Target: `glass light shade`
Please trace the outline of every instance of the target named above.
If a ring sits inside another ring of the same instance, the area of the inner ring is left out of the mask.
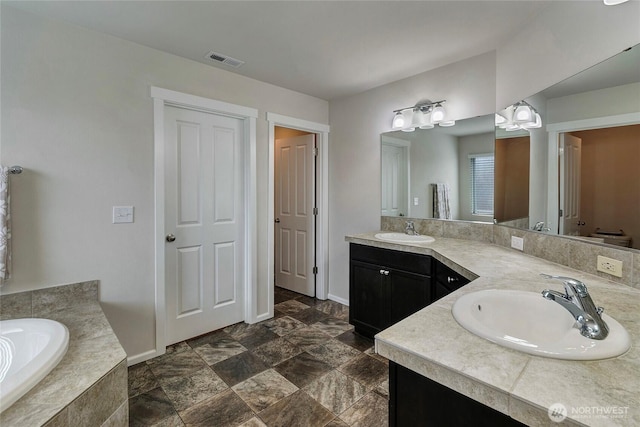
[[[431,129],[435,127],[433,124],[429,123],[426,123],[424,124],[418,128],[422,129]]]
[[[426,114],[422,111],[418,109],[413,111],[413,116],[411,122],[411,127],[421,127],[427,124],[428,122],[428,118]]]
[[[439,123],[444,120],[445,115],[445,111],[442,105],[438,104],[433,108],[433,109],[431,113],[431,119],[432,123]]]
[[[542,125],[540,114],[536,112],[532,121],[524,123],[520,123],[519,125],[521,128],[528,129],[540,128]]]
[[[536,112],[535,115],[535,123],[529,128],[541,128],[542,126],[542,122],[540,114]]]
[[[456,122],[452,120],[450,121],[442,121],[437,124],[442,127],[449,127],[454,126]]]
[[[514,131],[522,129],[519,125],[515,124],[510,124],[503,128],[507,131]]]
[[[604,0],[604,4],[608,6],[618,5],[619,4],[624,3],[629,0]]]
[[[402,112],[397,112],[394,116],[394,117],[392,121],[392,129],[395,130],[401,129],[406,126],[405,125],[406,123],[406,119]]]
[[[523,105],[518,106],[515,110],[513,117],[513,123],[524,123],[531,122],[535,121],[534,111],[528,106],[523,104]]]
[[[414,132],[415,130],[415,128],[413,127],[407,127],[409,128],[404,128],[400,130],[403,132]]]
[[[496,113],[495,116],[495,125],[498,126],[507,122],[507,118],[498,113]]]

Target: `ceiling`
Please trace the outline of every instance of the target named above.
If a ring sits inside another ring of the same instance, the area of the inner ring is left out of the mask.
[[[496,49],[545,7],[549,7],[551,1],[216,1],[6,1],[2,4],[105,33],[143,45],[279,86],[328,100],[350,95],[486,52]],[[237,69],[212,62],[204,57],[211,50],[247,62]]]

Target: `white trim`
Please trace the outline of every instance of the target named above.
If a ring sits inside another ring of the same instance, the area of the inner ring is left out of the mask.
[[[259,317],[257,312],[257,230],[256,121],[258,110],[251,108],[151,86],[150,92],[154,105],[154,165],[155,231],[155,314],[156,318],[155,349],[128,358],[128,364],[138,363],[165,353],[166,349],[165,327],[166,323],[165,278],[164,264],[165,260],[165,218],[164,214],[165,196],[164,108],[168,105],[197,110],[238,118],[244,121],[245,153],[244,157],[245,177],[245,207],[246,211],[245,228],[245,275],[244,292],[245,296],[244,317],[245,321],[250,323]]]
[[[327,299],[337,302],[346,306],[349,306],[349,300],[336,296],[332,294],[329,294]]]
[[[209,112],[218,113],[235,116],[242,118],[258,118],[258,110],[253,108],[241,106],[216,100],[170,90],[156,87],[151,87],[151,97],[155,99],[161,99],[167,104],[181,107],[202,109]]]
[[[559,181],[558,148],[559,134],[567,132],[605,128],[610,127],[622,126],[640,123],[640,112],[633,112],[624,114],[571,121],[565,122],[553,123],[546,126],[548,134],[548,175],[547,198],[547,223],[552,232],[558,233],[559,219],[559,207],[558,190]]]
[[[129,367],[139,363],[143,362],[159,355],[158,353],[157,355],[157,349],[153,349],[133,356],[127,357],[127,366]]]
[[[269,307],[269,317],[273,317],[274,265],[274,184],[275,148],[275,127],[280,126],[314,133],[318,136],[316,142],[318,149],[317,165],[316,196],[318,208],[316,242],[316,258],[318,269],[316,295],[317,299],[327,299],[329,288],[328,280],[329,274],[328,263],[328,158],[329,132],[331,128],[327,125],[267,112],[269,145],[268,150],[268,196],[267,219],[269,225],[267,235],[267,246],[268,254],[267,258]]]

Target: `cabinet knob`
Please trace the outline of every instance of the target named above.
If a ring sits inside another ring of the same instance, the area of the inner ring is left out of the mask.
[[[447,282],[450,283],[454,283],[458,281],[459,279],[460,278],[448,276],[447,278]]]

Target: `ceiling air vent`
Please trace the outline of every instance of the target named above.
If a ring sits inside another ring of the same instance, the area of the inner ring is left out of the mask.
[[[246,62],[224,55],[213,51],[210,51],[205,57],[210,60],[215,62],[220,63],[236,68],[238,68]]]

